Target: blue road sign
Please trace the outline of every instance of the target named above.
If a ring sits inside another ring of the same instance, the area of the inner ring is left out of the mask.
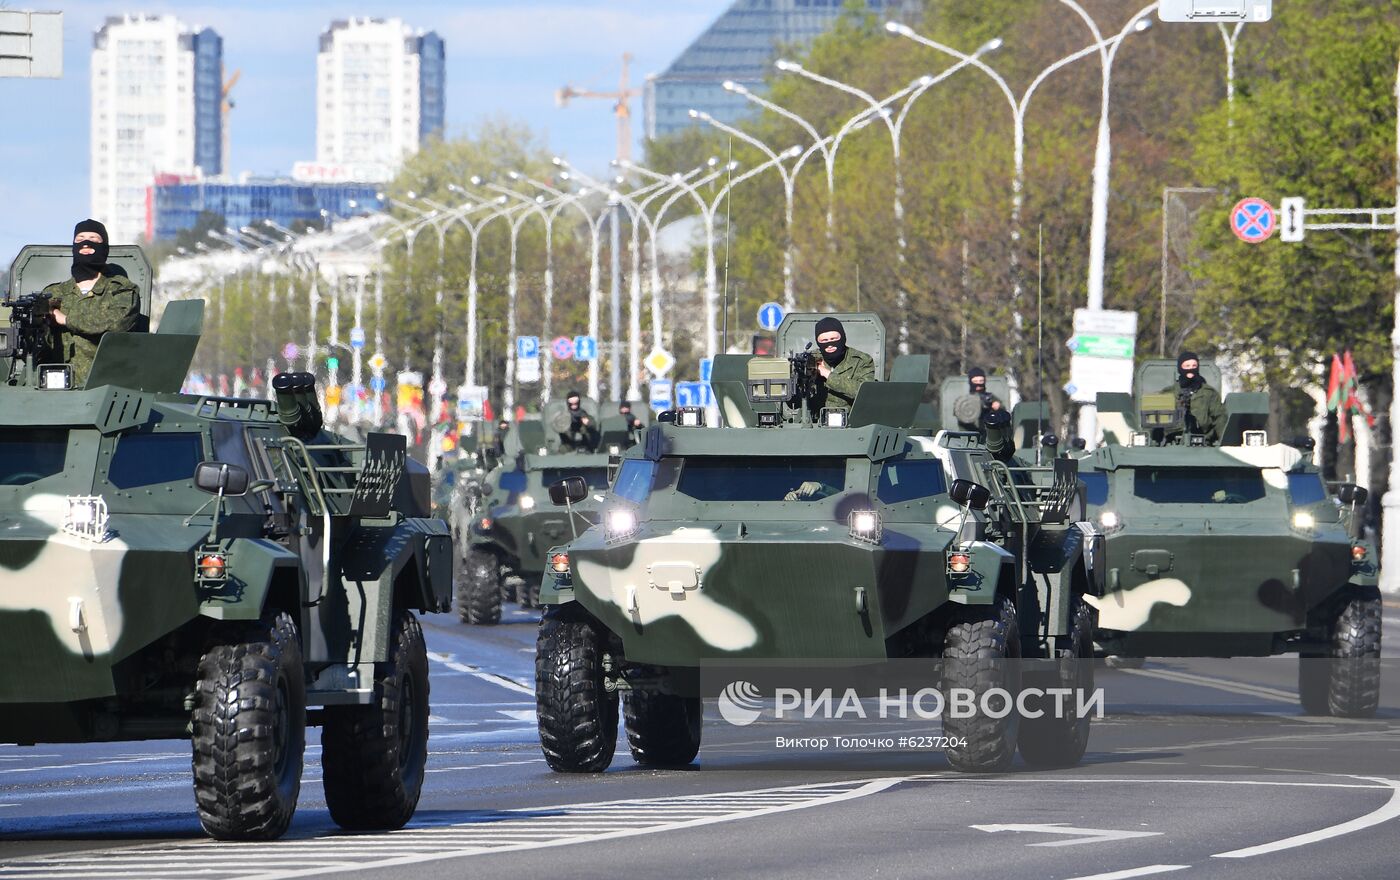
[[[370,380],[370,387],[373,392],[378,393],[385,391],[386,383],[384,377],[380,376],[373,376]]]
[[[785,314],[783,309],[777,302],[767,302],[760,307],[757,314],[760,328],[766,331],[774,331],[780,326]]]
[[[702,407],[709,406],[712,401],[710,386],[705,382],[681,382],[676,384],[676,403],[678,407]]]
[[[556,360],[567,360],[573,357],[575,349],[573,341],[568,337],[561,336],[554,339],[551,346],[553,355]]]
[[[366,337],[364,329],[360,327],[353,327],[350,331],[350,344],[353,349],[361,349],[365,347]]]
[[[709,358],[704,358],[699,361],[699,380],[703,383],[710,383],[712,374],[713,360]]]
[[[596,360],[598,355],[598,345],[595,337],[586,335],[574,337],[573,344],[573,356],[576,361],[589,361]]]
[[[649,401],[651,409],[658,412],[671,408],[673,383],[669,380],[658,379],[652,381],[649,385],[650,400]]]
[[[536,358],[539,353],[539,338],[536,336],[518,336],[516,342],[516,348],[517,358],[521,360]]]

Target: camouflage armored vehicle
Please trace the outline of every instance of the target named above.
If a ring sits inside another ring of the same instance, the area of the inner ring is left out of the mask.
[[[710,661],[873,662],[894,658],[942,658],[945,686],[981,688],[1011,680],[990,676],[988,659],[1091,657],[1092,611],[1085,598],[1099,595],[1103,579],[1093,530],[1064,516],[1076,488],[1074,462],[1065,458],[1040,471],[1006,467],[1010,451],[1004,426],[990,432],[988,447],[973,433],[946,432],[925,438],[906,431],[928,383],[928,356],[898,358],[885,381],[864,383],[847,414],[819,414],[820,426],[794,391],[804,382],[801,358],[720,356],[712,375],[725,427],[703,427],[703,411],[687,410],[649,429],[643,443],[628,452],[603,503],[602,523],[554,553],[541,595],[544,613],[537,646],[537,716],[543,752],[555,771],[600,772],[611,763],[618,733],[619,693],[631,755],[645,766],[677,766],[692,762],[700,746],[702,708],[698,670]],[[1014,719],[945,719],[949,760],[958,769],[984,771],[1008,767],[1019,747]],[[1088,720],[1047,716],[1019,724],[1019,746],[1025,760],[1038,766],[1077,763],[1088,739]],[[841,315],[851,346],[872,353],[883,377],[883,328],[875,315]],[[802,349],[820,315],[790,315],[780,329],[780,350]],[[1049,664],[1066,686],[1089,686],[1090,663]],[[568,479],[552,487],[558,503],[572,503],[592,490]]]
[[[1300,701],[1306,713],[1351,716],[1373,715],[1379,698],[1381,615],[1376,547],[1362,533],[1355,510],[1365,502],[1365,489],[1344,485],[1336,499],[1327,491],[1318,468],[1298,448],[1270,442],[1265,431],[1268,397],[1261,393],[1233,393],[1225,398],[1227,425],[1221,446],[1208,446],[1186,433],[1175,393],[1154,391],[1175,384],[1175,363],[1149,360],[1138,368],[1136,396],[1099,394],[1098,409],[1107,444],[1087,454],[1080,463],[1092,517],[1105,533],[1108,547],[1107,595],[1092,600],[1099,612],[1098,642],[1106,653],[1128,657],[1259,656],[1298,652]],[[1219,369],[1209,361],[1201,363],[1201,375],[1219,389]]]
[[[179,390],[200,337],[204,303],[194,300],[168,303],[155,333],[110,333],[103,337],[84,387],[66,387],[72,375],[37,351],[5,349],[10,381],[0,387],[0,742],[21,744],[186,738],[192,742],[193,785],[198,816],[209,835],[227,839],[274,839],[287,829],[298,801],[307,724],[321,724],[323,786],[332,818],[347,829],[384,829],[401,827],[417,809],[427,755],[429,688],[426,649],[415,612],[450,608],[451,541],[444,523],[430,518],[426,469],[406,458],[404,437],[370,434],[364,445],[352,445],[323,430],[310,374],[279,374],[275,401],[184,395]],[[13,290],[31,290],[67,270],[70,248],[24,249],[12,268]],[[138,249],[113,247],[113,254],[141,284],[143,308],[149,309],[149,267]],[[33,339],[26,312],[5,318],[10,339]]]
[[[600,426],[596,438],[583,448],[572,448],[563,440],[571,420],[563,399],[547,403],[541,419],[523,419],[507,437],[505,462],[490,477],[490,493],[463,536],[456,605],[461,621],[474,624],[494,624],[500,620],[502,599],[509,587],[523,606],[534,606],[549,548],[580,533],[597,520],[603,493],[608,487],[610,456],[618,456],[628,444],[628,427],[621,417],[598,418],[598,403],[586,397],[580,400],[580,407]],[[550,505],[548,486],[572,474],[583,477],[592,492],[568,513]]]

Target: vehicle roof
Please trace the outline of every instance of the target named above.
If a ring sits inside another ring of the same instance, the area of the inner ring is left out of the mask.
[[[1224,447],[1150,446],[1140,447],[1109,444],[1098,448],[1089,456],[1094,469],[1111,471],[1121,468],[1150,467],[1251,467],[1289,471],[1300,469],[1307,463],[1297,448],[1282,444],[1248,447]]]
[[[877,461],[908,452],[919,458],[925,455],[919,447],[911,446],[903,430],[877,425],[854,428],[830,428],[814,427],[798,429],[758,428],[708,428],[682,427],[668,423],[658,423],[649,428],[644,442],[636,447],[629,457],[643,457],[655,460],[665,457],[701,456],[864,457]]]

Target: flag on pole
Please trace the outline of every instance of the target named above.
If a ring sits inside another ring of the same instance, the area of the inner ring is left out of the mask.
[[[1355,365],[1350,350],[1346,350],[1343,355],[1343,364],[1345,372],[1346,390],[1346,398],[1345,405],[1348,412],[1355,412],[1365,417],[1369,427],[1375,427],[1375,418],[1368,407],[1358,397],[1359,382]]]

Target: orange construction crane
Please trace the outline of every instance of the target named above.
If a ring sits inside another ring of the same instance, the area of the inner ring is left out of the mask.
[[[642,95],[642,90],[631,88],[629,82],[630,64],[633,59],[631,54],[623,53],[622,60],[620,86],[617,92],[601,92],[569,86],[565,86],[556,92],[556,104],[564,108],[572,98],[595,98],[613,100],[615,113],[617,120],[617,158],[622,161],[630,161],[632,147],[630,99]]]
[[[232,90],[241,77],[241,69],[237,69],[223,84],[221,92],[220,118],[221,130],[221,170],[223,175],[228,176],[230,135],[229,130],[229,112],[235,105],[230,96]]]

